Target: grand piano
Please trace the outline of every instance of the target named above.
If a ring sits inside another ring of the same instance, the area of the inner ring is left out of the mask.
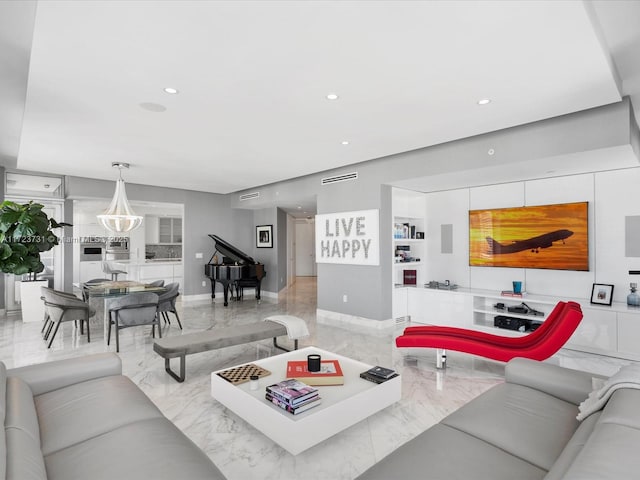
[[[215,241],[215,251],[205,268],[205,274],[211,281],[212,298],[215,298],[215,282],[217,281],[223,285],[224,297],[224,306],[228,306],[228,296],[230,287],[236,289],[238,301],[241,296],[241,292],[244,287],[255,287],[256,297],[260,302],[260,296],[261,282],[266,274],[263,264],[255,260],[246,254],[216,235],[208,234]],[[222,255],[222,263],[211,263],[218,252]]]

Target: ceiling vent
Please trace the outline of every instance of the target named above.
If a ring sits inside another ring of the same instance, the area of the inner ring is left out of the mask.
[[[358,173],[356,172],[346,174],[323,178],[321,180],[321,185],[327,185],[336,183],[340,182],[356,180],[358,177]]]
[[[252,193],[244,194],[239,196],[240,201],[244,201],[252,199],[255,199],[260,197],[260,192],[254,192]]]

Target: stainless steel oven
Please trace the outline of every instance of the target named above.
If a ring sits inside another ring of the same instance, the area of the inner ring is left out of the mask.
[[[108,237],[106,244],[106,254],[122,254],[126,253],[128,257],[129,251],[129,238],[125,237]]]
[[[80,246],[80,261],[100,261],[104,258],[105,250],[105,243],[98,241],[83,241]]]

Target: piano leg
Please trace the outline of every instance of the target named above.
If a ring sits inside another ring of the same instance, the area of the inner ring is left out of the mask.
[[[224,298],[224,305],[225,307],[228,306],[229,285],[225,283],[223,284]],[[233,296],[233,291],[232,294]]]
[[[211,296],[214,300],[215,298],[215,280],[212,279],[210,280],[211,284]]]
[[[260,291],[261,293],[261,281],[258,281],[256,284],[255,290],[256,294],[256,298],[258,301],[259,304],[261,300]]]

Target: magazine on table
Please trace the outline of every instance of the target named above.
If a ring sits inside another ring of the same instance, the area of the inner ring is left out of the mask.
[[[266,387],[267,391],[276,397],[283,400],[291,405],[295,405],[315,395],[318,393],[318,389],[308,385],[296,379],[288,379]]]
[[[317,406],[321,404],[321,399],[319,395],[316,395],[308,400],[301,403],[297,406],[292,406],[280,399],[272,395],[268,392],[266,392],[265,397],[267,400],[281,408],[295,415],[301,413]]]

